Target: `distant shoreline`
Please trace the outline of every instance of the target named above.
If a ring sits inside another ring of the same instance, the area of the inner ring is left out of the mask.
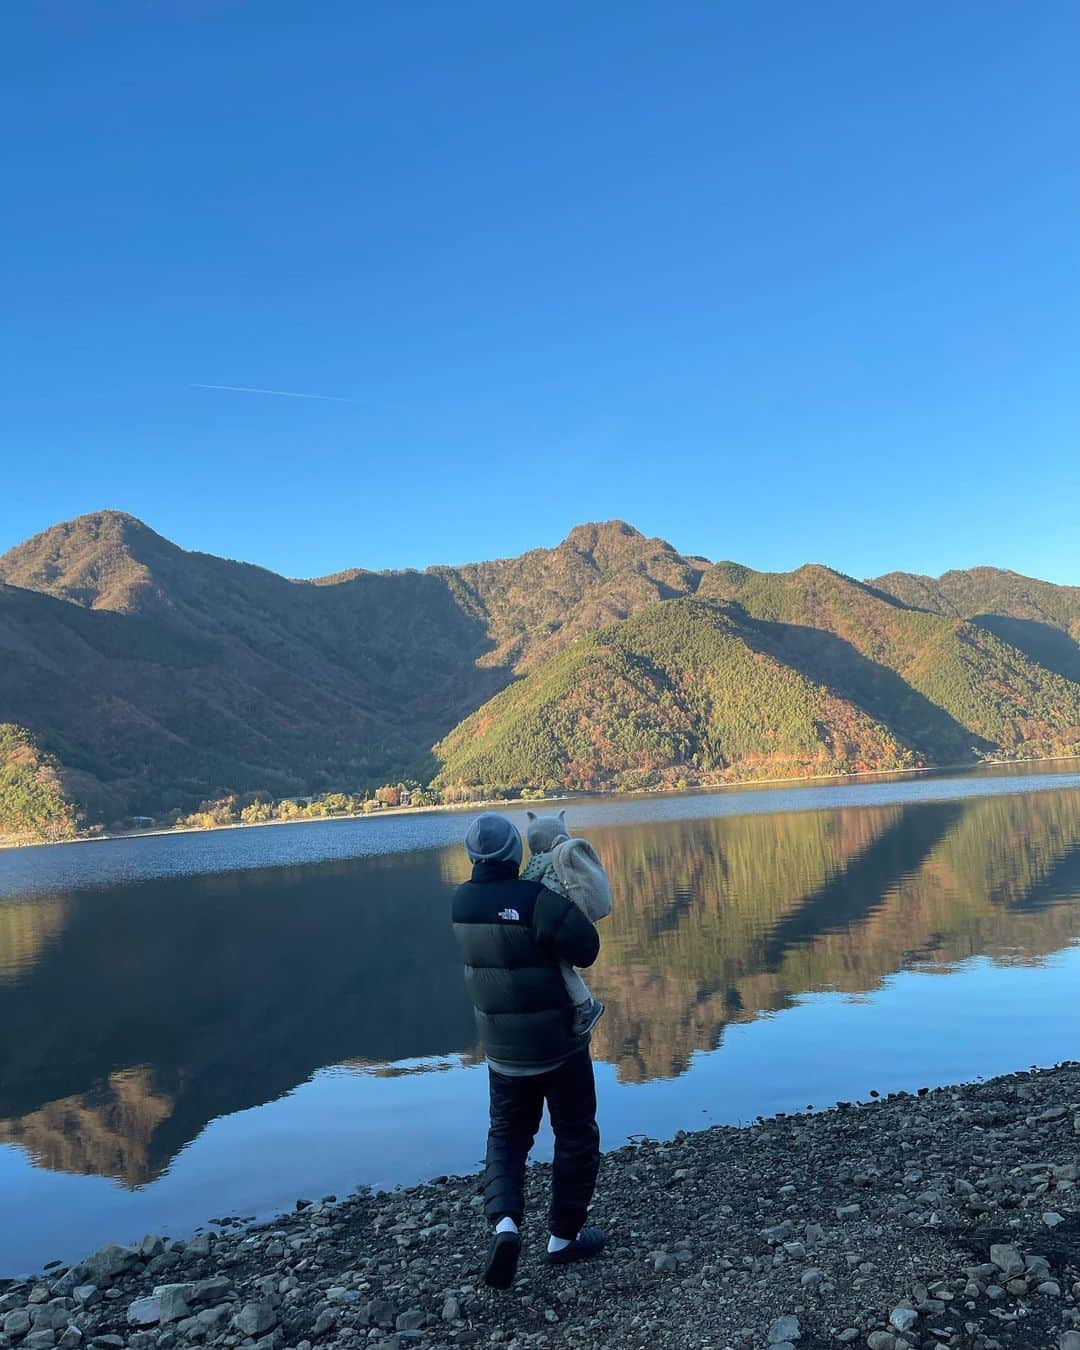
[[[977,762],[904,768],[857,770],[852,772],[741,779],[718,784],[605,792],[567,791],[557,795],[533,798],[495,798],[463,803],[441,803],[436,805],[387,807],[373,812],[354,812],[323,816],[307,816],[251,822],[234,822],[209,826],[159,827],[107,833],[85,833],[63,840],[0,840],[0,852],[18,849],[99,843],[160,836],[172,836],[344,821],[371,820],[395,816],[477,811],[495,807],[520,809],[563,801],[604,797],[643,798],[713,793],[767,786],[798,786],[826,782],[840,783],[878,777],[911,776],[973,771],[1010,765],[1029,766],[1080,761],[1080,755],[1058,755],[1023,759],[990,759]]]

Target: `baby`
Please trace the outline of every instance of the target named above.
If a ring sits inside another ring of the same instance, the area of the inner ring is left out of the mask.
[[[555,815],[543,817],[527,810],[528,824],[526,833],[531,855],[529,862],[521,874],[523,879],[536,880],[552,891],[570,898],[593,923],[610,914],[612,906],[610,887],[602,863],[592,846],[584,839],[571,838],[567,831],[564,810]],[[590,1031],[605,1011],[605,1005],[593,996],[579,973],[569,964],[561,963],[562,974],[574,1008],[573,1033],[581,1036]]]

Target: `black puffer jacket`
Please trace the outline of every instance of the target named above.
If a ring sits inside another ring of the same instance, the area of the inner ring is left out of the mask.
[[[558,964],[561,960],[580,967],[591,966],[600,951],[596,928],[570,899],[551,892],[536,881],[521,880],[514,862],[480,862],[474,866],[472,879],[458,888],[453,903],[453,926],[464,959],[467,988],[473,1002],[482,1043],[488,1058],[523,1069],[553,1064],[587,1045],[588,1038],[572,1035],[572,1005]]]

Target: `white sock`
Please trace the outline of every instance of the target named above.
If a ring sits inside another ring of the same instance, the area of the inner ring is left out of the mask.
[[[549,1237],[547,1249],[549,1253],[557,1252],[569,1246],[573,1240],[561,1238],[553,1235]]]
[[[500,1220],[494,1229],[496,1233],[510,1232],[515,1233],[519,1231],[517,1223],[511,1217],[507,1216]]]

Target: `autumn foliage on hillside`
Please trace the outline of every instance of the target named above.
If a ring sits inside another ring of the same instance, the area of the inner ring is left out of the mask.
[[[7,723],[0,723],[0,838],[61,840],[72,837],[76,833],[78,822],[76,808],[64,792],[59,765],[54,758],[42,752],[25,730]]]
[[[449,801],[558,787],[621,789],[1068,753],[1080,747],[1080,588],[1056,586],[988,567],[932,579],[897,573],[864,584],[816,563],[781,575],[689,556],[618,521],[579,526],[556,548],[533,549],[518,557],[417,572],[348,571],[313,581],[292,581],[256,566],[183,550],[123,512],[100,512],[52,527],[0,558],[0,718],[51,751],[87,820],[261,815],[291,799],[374,799],[378,786],[416,780]],[[26,805],[12,798],[11,826],[22,828]]]

